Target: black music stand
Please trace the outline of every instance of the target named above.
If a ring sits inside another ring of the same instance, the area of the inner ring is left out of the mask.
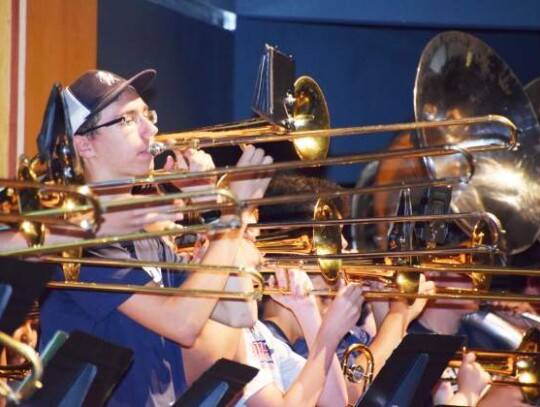
[[[449,361],[461,347],[464,341],[464,337],[458,336],[428,334],[408,334],[394,351],[381,370],[378,375],[364,395],[358,401],[355,407],[388,407],[392,406],[407,407],[414,407],[421,406],[447,366]]]
[[[247,383],[255,377],[258,372],[256,368],[226,359],[221,358],[198,379],[193,384],[176,402],[172,407],[194,407],[203,406],[207,407],[222,406],[226,406],[239,398],[239,393]]]
[[[13,291],[12,286],[9,284],[0,284],[0,319],[1,319],[8,304],[10,298]]]
[[[256,81],[254,93],[251,106],[253,111],[270,123],[277,124],[282,126],[288,124],[287,120],[291,113],[288,110],[286,99],[288,95],[294,96],[295,67],[295,63],[292,57],[277,50],[276,48],[266,44],[264,53],[259,66]]]
[[[30,399],[20,405],[27,407],[36,407],[63,406],[67,407],[82,406],[98,407],[104,405],[131,363],[133,355],[133,351],[79,331],[74,331],[50,360],[46,366],[42,380],[43,388],[35,393]]]
[[[21,325],[29,312],[34,302],[41,294],[44,290],[46,285],[52,278],[53,273],[56,266],[51,264],[24,261],[6,257],[0,257],[0,283],[11,286],[12,292],[10,297],[0,319],[0,331],[10,335]]]

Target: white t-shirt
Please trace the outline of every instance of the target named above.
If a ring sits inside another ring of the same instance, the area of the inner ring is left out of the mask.
[[[260,369],[255,378],[248,383],[245,387],[243,396],[235,407],[245,406],[246,401],[253,395],[268,385],[274,383],[283,393],[289,388],[296,378],[303,367],[306,361],[303,357],[297,354],[284,342],[274,336],[268,328],[262,322],[257,321],[253,328],[247,328],[243,329],[244,338],[247,348],[247,364]]]

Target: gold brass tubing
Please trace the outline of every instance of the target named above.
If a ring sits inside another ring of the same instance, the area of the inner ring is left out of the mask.
[[[366,187],[353,188],[338,190],[324,191],[320,191],[316,193],[309,193],[295,194],[291,196],[282,196],[268,197],[257,199],[245,200],[246,204],[256,206],[283,204],[316,198],[335,198],[359,194],[369,194],[386,191],[399,190],[406,188],[423,188],[433,186],[448,186],[462,183],[464,180],[457,178],[444,178],[444,179],[391,183]]]
[[[9,380],[13,380],[22,381],[31,369],[33,365],[27,361],[17,365],[0,365],[0,378],[4,378]]]
[[[64,227],[72,227],[74,226],[74,222],[68,219],[58,218],[58,215],[62,214],[62,208],[56,208],[49,210],[39,210],[42,214],[37,214],[33,211],[28,213],[20,214],[11,213],[9,214],[4,214],[0,213],[0,223],[17,223],[25,220],[37,223],[40,223],[51,226]],[[71,208],[66,214],[72,214],[79,211],[86,211],[89,206],[85,205],[84,208],[79,205],[74,212]],[[76,225],[85,232],[89,230],[86,226],[86,224],[82,225]],[[11,227],[6,227],[5,230],[11,230]]]
[[[131,259],[119,259],[94,257],[72,258],[66,258],[55,256],[45,256],[39,258],[39,262],[56,263],[73,263],[85,265],[103,266],[140,268],[143,267],[159,267],[167,269],[183,271],[194,270],[202,270],[209,273],[223,273],[242,274],[247,273],[252,274],[257,273],[258,278],[259,272],[254,268],[235,266],[211,265],[205,265],[197,263],[186,263],[166,262],[150,261]],[[258,280],[262,283],[262,275]]]
[[[372,353],[368,346],[360,343],[355,343],[348,346],[344,352],[342,357],[341,364],[342,371],[345,376],[350,382],[358,383],[363,380],[368,387],[372,383],[374,370],[374,358]],[[349,357],[356,351],[358,351],[363,354],[366,360],[366,370],[361,370],[363,374],[361,378],[354,377],[356,376],[358,366],[350,366],[348,362]]]
[[[370,194],[385,191],[400,190],[406,188],[412,189],[439,186],[446,186],[459,184],[464,182],[461,178],[443,178],[441,179],[390,183],[366,187],[352,188],[337,190],[322,191],[310,193],[306,193],[282,196],[266,197],[254,199],[250,199],[243,201],[245,206],[258,206],[282,204],[297,202],[304,200],[324,198],[335,198],[359,194]],[[232,206],[232,203],[210,203],[203,206],[206,209],[221,209]],[[196,205],[192,210],[202,210],[200,206]]]
[[[190,147],[201,148],[230,145],[235,145],[239,143],[254,144],[266,142],[283,141],[286,136],[286,140],[308,137],[326,137],[345,136],[369,134],[404,131],[417,130],[464,125],[474,125],[492,123],[498,123],[507,128],[510,134],[508,148],[513,149],[517,147],[519,130],[508,118],[498,115],[487,115],[477,117],[429,122],[403,123],[380,125],[372,125],[343,128],[288,132],[284,130],[275,135],[246,135],[261,130],[222,132],[221,136],[218,132],[191,132],[187,138],[185,133],[175,133],[159,135],[154,140],[159,141],[166,141],[172,139],[177,139]],[[491,146],[486,146],[481,149],[475,148],[474,152],[492,151]]]
[[[356,271],[348,271],[347,274],[360,277],[362,276],[362,271],[384,271],[382,272],[393,271],[414,272],[423,273],[427,272],[446,273],[450,272],[457,273],[476,273],[492,275],[509,275],[540,276],[540,269],[533,269],[491,266],[475,265],[460,265],[452,264],[430,263],[428,264],[425,263],[418,265],[367,265],[356,264],[350,267]],[[346,262],[343,268],[348,268]]]
[[[146,177],[134,177],[88,184],[94,190],[101,190],[126,186],[132,186],[179,181],[226,175],[247,174],[306,168],[312,168],[324,166],[353,164],[378,160],[401,158],[419,158],[429,156],[440,156],[456,154],[461,154],[466,159],[468,173],[461,177],[460,182],[469,182],[474,172],[474,159],[470,153],[473,149],[465,150],[455,146],[443,146],[417,149],[407,149],[386,151],[375,153],[366,153],[354,155],[311,160],[281,162],[269,164],[241,167],[224,167],[211,170],[194,172],[162,172],[158,175],[150,175]],[[500,145],[487,147],[499,150],[508,148],[508,144],[498,144]]]
[[[488,384],[492,385],[503,386],[509,386],[507,385],[522,387],[531,388],[540,388],[540,383],[527,383],[516,381],[512,381],[497,379],[499,380],[493,379],[491,380],[490,380]]]
[[[34,349],[32,349],[29,345],[19,342],[3,332],[0,332],[0,343],[13,350],[17,353],[23,356],[26,360],[30,362],[32,366],[30,379],[16,390],[10,389],[8,385],[0,386],[0,393],[8,399],[8,400],[17,404],[22,400],[28,399],[36,390],[41,388],[42,384],[40,380],[43,374],[43,367],[40,359]]]
[[[282,260],[287,262],[294,261],[309,261],[322,259],[327,260],[334,260],[338,259],[351,260],[362,260],[387,257],[430,256],[435,255],[448,256],[462,254],[495,254],[500,253],[499,249],[491,245],[479,245],[474,247],[452,247],[446,248],[424,249],[400,251],[370,251],[359,253],[349,253],[318,255],[287,255],[276,257],[270,257],[266,259],[279,264]]]
[[[363,298],[370,300],[398,298],[403,299],[416,299],[420,298],[433,300],[434,299],[472,300],[485,301],[501,301],[499,300],[522,302],[540,303],[540,296],[533,295],[515,294],[504,292],[493,292],[489,293],[477,292],[465,289],[453,289],[445,288],[445,292],[432,294],[416,293],[407,293],[395,291],[363,291]],[[338,291],[330,289],[316,289],[307,291],[308,294],[319,296],[336,296]],[[286,289],[272,288],[265,287],[262,293],[264,295],[270,295],[274,294],[281,295],[290,295],[291,291]]]
[[[96,246],[123,241],[131,241],[174,234],[191,233],[199,233],[203,232],[214,233],[233,228],[238,228],[240,225],[239,220],[236,219],[226,222],[221,221],[216,223],[205,225],[194,225],[164,230],[159,230],[148,232],[141,232],[122,235],[79,240],[72,242],[40,246],[36,247],[19,249],[7,250],[0,251],[0,256],[33,256],[41,254],[55,253],[75,248],[82,248]]]
[[[215,298],[235,300],[247,300],[252,299],[257,300],[262,295],[262,291],[259,285],[254,285],[254,290],[250,292],[236,291],[222,291],[195,289],[187,289],[167,287],[154,287],[130,285],[109,284],[101,283],[75,282],[51,282],[47,284],[47,288],[57,289],[103,291],[119,293],[134,293],[169,296],[181,296],[198,297]]]
[[[321,191],[312,193],[308,193],[252,199],[245,200],[239,209],[243,209],[247,206],[257,206],[283,204],[318,198],[335,198],[359,194],[370,194],[385,191],[400,190],[406,188],[421,188],[437,186],[448,186],[463,183],[463,179],[459,178],[443,178],[435,180],[424,180],[418,181],[390,183],[368,187],[352,188],[341,190]],[[212,209],[221,209],[234,206],[232,202],[225,202],[221,203],[206,203],[193,205],[182,207],[182,212],[207,210]],[[160,179],[159,182],[167,182]],[[262,169],[263,166],[256,166]],[[241,167],[249,169],[250,167]]]
[[[369,299],[386,299],[391,298],[414,299],[420,298],[427,299],[452,299],[461,300],[465,299],[483,301],[501,301],[499,300],[522,302],[540,303],[540,296],[533,295],[515,294],[504,292],[494,292],[490,293],[476,292],[464,289],[452,289],[446,288],[444,293],[427,294],[419,293],[407,293],[387,291],[364,291],[363,294],[364,298]]]
[[[472,218],[477,218],[485,221],[489,226],[492,238],[495,242],[493,246],[500,247],[502,238],[502,227],[497,217],[489,212],[471,212],[467,213],[426,215],[393,216],[362,218],[355,218],[328,220],[285,221],[279,222],[251,223],[247,225],[248,228],[261,229],[276,229],[299,228],[314,227],[337,226],[352,224],[358,224],[362,225],[380,223],[393,223],[416,222],[447,220],[458,220]]]
[[[476,355],[480,357],[484,356],[493,357],[517,356],[526,357],[540,357],[540,352],[522,351],[516,350],[500,351],[496,350],[490,351],[492,350],[486,350],[470,348],[465,348],[461,351],[456,352],[460,357],[464,353],[474,352]]]
[[[238,275],[248,275],[256,281],[254,292],[249,293],[241,292],[226,292],[227,299],[258,299],[264,285],[264,280],[261,274],[254,268],[234,266],[208,265],[193,263],[162,262],[128,259],[90,258],[66,258],[51,256],[46,256],[38,260],[49,263],[72,263],[99,266],[126,267],[154,267],[158,266],[162,268],[181,271],[192,270],[215,274],[226,273]],[[133,292],[164,295],[189,296],[194,295],[224,298],[222,292],[203,290],[189,290],[178,288],[149,287],[132,285],[105,284],[86,282],[54,282],[48,284],[48,288],[63,289],[80,289],[99,290],[119,292]]]
[[[251,223],[246,227],[258,229],[295,228],[330,226],[338,226],[350,224],[358,224],[362,225],[374,223],[413,222],[447,220],[453,220],[467,218],[484,218],[487,212],[469,212],[469,213],[426,215],[394,216],[359,218],[354,218],[327,220],[285,221],[279,222]]]
[[[88,186],[84,185],[76,186],[58,185],[54,184],[50,185],[27,181],[23,181],[0,178],[0,185],[18,189],[37,189],[41,192],[56,192],[81,196],[86,201],[90,203],[86,205],[73,206],[55,209],[49,209],[24,213],[19,214],[22,220],[35,220],[44,223],[62,223],[66,220],[55,220],[50,217],[61,215],[60,216],[72,214],[83,211],[93,211],[94,225],[98,228],[103,221],[102,214],[103,211],[98,198]],[[13,218],[11,214],[0,214],[0,221],[11,222]],[[38,219],[33,219],[35,217]]]
[[[531,388],[540,388],[540,383],[534,382],[528,383],[519,381],[519,374],[516,365],[520,361],[516,358],[530,358],[538,360],[540,357],[540,353],[536,352],[514,351],[494,351],[464,348],[463,350],[456,353],[455,359],[450,359],[448,367],[460,368],[462,362],[457,357],[461,357],[466,352],[474,352],[477,358],[476,361],[489,373],[501,376],[505,376],[512,380],[490,380],[490,385],[508,385]],[[538,378],[533,376],[536,381]]]
[[[102,266],[125,267],[154,267],[158,266],[162,268],[182,271],[191,270],[214,274],[227,273],[238,275],[249,275],[255,282],[253,292],[216,291],[212,290],[188,289],[164,287],[154,287],[131,285],[110,284],[86,282],[54,282],[48,283],[47,287],[57,289],[76,289],[98,291],[107,291],[129,293],[135,292],[139,293],[163,295],[188,296],[201,296],[214,298],[231,299],[259,299],[262,294],[262,288],[264,285],[264,280],[262,276],[255,268],[232,266],[208,265],[192,263],[160,262],[129,259],[85,258],[76,258],[44,257],[39,260],[52,263],[71,263]]]
[[[149,204],[157,204],[170,201],[177,199],[184,199],[195,198],[214,195],[218,195],[229,199],[229,204],[237,207],[239,214],[244,208],[244,202],[239,200],[231,191],[221,188],[208,188],[210,189],[198,191],[173,193],[164,195],[139,196],[132,198],[109,201],[101,201],[101,206],[105,212],[114,209],[125,209],[131,207],[136,207]],[[214,208],[216,204],[203,204],[198,205],[189,205],[179,206],[174,212],[182,213],[180,212],[199,211]],[[35,211],[31,214],[35,216],[42,216],[46,214],[58,215],[62,214],[62,208],[42,211]],[[88,206],[82,205],[78,207],[81,212],[90,208]]]

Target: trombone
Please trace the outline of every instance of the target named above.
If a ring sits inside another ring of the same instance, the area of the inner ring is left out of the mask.
[[[252,291],[228,291],[197,289],[190,289],[166,287],[141,286],[137,285],[84,282],[73,280],[68,280],[61,282],[47,282],[47,287],[53,289],[78,290],[101,291],[120,293],[133,293],[172,296],[187,296],[236,300],[256,300],[261,298],[264,285],[264,279],[257,269],[253,267],[210,265],[194,263],[161,262],[145,260],[125,259],[93,258],[66,258],[58,256],[44,256],[37,259],[41,262],[57,264],[83,264],[101,267],[127,267],[131,268],[158,267],[180,271],[202,271],[215,274],[225,273],[251,277],[254,282]],[[91,246],[97,245],[94,242]]]
[[[222,189],[212,189],[203,191],[196,191],[188,193],[180,193],[168,195],[147,197],[138,199],[124,199],[100,204],[107,210],[130,207],[135,205],[154,204],[165,200],[169,201],[173,199],[197,197],[211,195],[221,196],[230,200],[236,207],[236,218],[225,221],[219,221],[215,224],[199,225],[194,225],[183,227],[173,224],[166,228],[159,230],[140,232],[115,236],[98,237],[76,240],[64,243],[43,245],[42,241],[27,248],[0,250],[0,256],[30,256],[61,252],[63,257],[72,260],[80,256],[83,248],[130,240],[138,240],[175,234],[207,232],[211,234],[219,231],[240,227],[238,217],[244,209],[243,202],[237,199],[230,191]],[[79,263],[72,261],[61,262],[66,279],[71,280],[77,279],[79,272]],[[55,215],[62,213],[63,209],[59,208],[52,210],[46,210],[45,213]],[[194,209],[192,205],[186,205],[178,210],[178,212],[187,212]],[[76,210],[85,211],[84,205]],[[43,216],[42,212],[36,211],[37,216]]]
[[[218,223],[193,225],[184,227],[179,226],[165,229],[114,236],[90,238],[71,242],[17,249],[0,251],[0,256],[29,256],[42,255],[36,260],[71,266],[85,264],[100,266],[131,267],[154,267],[158,266],[176,270],[204,270],[210,273],[228,273],[251,276],[257,282],[252,292],[233,292],[192,289],[154,287],[129,285],[103,284],[73,281],[57,282],[49,282],[47,287],[57,289],[69,289],[132,293],[140,293],[158,295],[191,296],[237,300],[256,299],[260,297],[262,287],[264,282],[262,276],[253,268],[226,266],[208,266],[197,264],[183,264],[171,262],[162,262],[135,260],[117,260],[113,259],[60,257],[53,256],[45,257],[44,254],[63,252],[74,249],[97,246],[124,241],[130,241],[181,233],[218,233],[222,230],[240,227],[240,223],[237,217],[227,221],[218,221]],[[236,198],[229,190],[211,189],[210,190],[143,198],[136,200],[125,200],[109,202],[104,205],[106,209],[153,203],[157,200],[169,200],[177,198],[195,197],[211,195],[221,195],[231,200],[236,206],[238,215],[244,210],[244,203]],[[181,211],[189,211],[203,207],[205,205],[186,205]],[[76,275],[65,275],[68,279]]]
[[[503,126],[510,132],[510,139],[508,149],[514,149],[517,145],[517,138],[518,130],[512,122],[503,116],[490,115],[461,119],[433,122],[402,123],[383,125],[373,125],[330,129],[328,108],[323,93],[315,80],[307,76],[302,76],[295,81],[294,88],[294,97],[292,117],[287,121],[292,131],[285,127],[271,124],[264,127],[258,125],[253,128],[246,127],[241,123],[223,128],[219,126],[179,133],[165,134],[156,137],[156,142],[148,150],[153,154],[158,154],[169,148],[201,148],[282,141],[286,138],[294,143],[296,151],[302,160],[311,160],[325,158],[328,151],[328,144],[326,138],[333,137],[413,130],[422,130],[436,128],[458,126],[467,126],[483,124],[491,124]],[[501,145],[471,146],[470,152],[487,152],[501,149]]]
[[[524,336],[517,350],[513,351],[490,351],[464,348],[454,359],[450,360],[448,367],[459,368],[461,364],[461,356],[466,352],[472,352],[476,354],[477,360],[488,373],[507,378],[490,380],[490,385],[508,385],[521,387],[524,398],[529,403],[536,405],[540,396],[539,369],[540,363],[538,331],[530,328]],[[348,347],[344,353],[341,363],[344,375],[351,382],[359,383],[363,381],[369,386],[373,379],[374,366],[373,357],[368,347],[361,344],[353,344]],[[349,358],[354,351],[359,351],[365,356],[367,364],[366,370],[361,366],[349,362]]]
[[[97,197],[88,186],[73,186],[50,184],[44,184],[37,182],[6,179],[0,179],[0,184],[4,188],[3,192],[4,198],[1,203],[3,207],[0,213],[0,222],[7,223],[17,223],[21,232],[27,236],[35,236],[28,239],[34,245],[42,243],[44,225],[65,227],[70,228],[74,227],[86,233],[94,233],[101,227],[103,210]],[[16,197],[16,191],[23,192],[36,189],[36,201],[30,203],[32,207],[50,207],[58,204],[60,194],[66,197],[61,208],[24,211],[27,204]],[[79,218],[75,215],[91,213],[91,217]],[[17,213],[13,213],[12,208],[17,205]],[[80,201],[85,202],[82,206],[76,203]]]
[[[295,245],[302,246],[303,241],[308,241],[307,251],[318,253],[314,255],[289,255],[281,256],[276,260],[282,264],[288,261],[309,260],[317,260],[321,266],[324,277],[329,281],[335,281],[343,260],[364,260],[388,257],[399,257],[427,255],[484,254],[494,254],[499,252],[499,248],[503,243],[503,234],[501,225],[497,218],[490,213],[478,212],[459,214],[425,215],[393,216],[370,218],[341,219],[331,202],[320,198],[315,205],[313,220],[288,222],[275,222],[263,224],[251,224],[250,227],[261,229],[283,229],[313,227],[311,240],[306,236]],[[369,251],[361,253],[341,253],[341,231],[340,226],[347,224],[387,223],[400,223],[420,221],[462,220],[472,218],[477,220],[477,224],[486,225],[493,242],[491,245],[477,243],[476,247],[434,248],[417,250],[387,251]],[[270,242],[271,250],[278,252],[272,248],[278,245],[274,242]],[[264,241],[260,243],[263,251],[268,242]],[[318,260],[328,260],[322,263]],[[278,235],[278,239],[283,237]]]
[[[68,242],[32,247],[7,250],[0,251],[0,256],[33,256],[61,252],[66,250],[98,246],[123,241],[132,241],[175,234],[188,233],[201,233],[205,232],[214,233],[218,233],[223,230],[238,228],[240,224],[236,218],[229,221],[220,221],[214,224],[208,225],[194,225],[183,227],[179,226],[165,229],[127,234],[115,236],[99,237],[87,239],[82,239]]]
[[[342,357],[341,364],[342,372],[349,381],[355,383],[365,382],[366,388],[372,383],[374,376],[374,357],[368,346],[359,343],[355,343],[347,347]],[[367,365],[365,369],[360,365],[353,363],[349,363],[349,358],[353,353],[358,351],[363,354],[366,359]]]
[[[160,267],[178,271],[199,270],[209,273],[228,273],[243,276],[250,276],[255,282],[252,291],[221,291],[198,289],[189,289],[165,287],[158,287],[97,283],[72,281],[56,282],[49,282],[46,287],[54,289],[80,290],[103,291],[119,293],[133,293],[172,296],[215,298],[233,300],[257,300],[262,297],[264,282],[262,275],[255,268],[236,266],[205,265],[193,263],[162,262],[138,260],[126,260],[91,258],[83,258],[67,259],[60,257],[44,257],[41,261],[56,263],[73,263],[99,266],[128,267]]]
[[[148,231],[114,236],[97,237],[77,240],[70,242],[46,245],[36,245],[32,247],[0,251],[0,256],[30,256],[53,253],[74,249],[96,246],[123,241],[130,241],[175,234],[190,233],[218,233],[223,230],[238,228],[240,224],[238,217],[226,221],[219,221],[213,224],[203,225],[192,225],[184,227],[177,225],[161,230]],[[100,215],[102,210],[124,209],[128,207],[159,203],[159,202],[212,195],[222,196],[231,201],[231,205],[235,206],[237,216],[241,214],[245,207],[244,202],[237,199],[230,191],[223,189],[211,189],[203,191],[195,191],[187,193],[180,193],[161,196],[142,197],[138,199],[125,199],[107,202],[99,201]],[[64,208],[57,208],[32,212],[30,215],[39,218],[46,216],[54,217],[64,212]],[[178,209],[178,213],[204,209],[206,205],[186,205]],[[88,210],[88,205],[80,205],[74,210],[82,212]]]
[[[118,210],[127,209],[134,207],[149,205],[155,205],[166,202],[177,200],[184,200],[208,196],[213,197],[220,197],[226,199],[225,203],[229,206],[234,206],[236,215],[241,213],[246,207],[245,203],[237,198],[231,191],[223,188],[210,188],[206,190],[174,193],[163,195],[141,196],[140,197],[106,201],[102,200],[98,201],[103,213]],[[202,203],[195,205],[184,205],[176,209],[175,212],[180,213],[208,210],[215,207],[215,205]],[[29,214],[29,218],[40,216],[54,216],[64,213],[64,208],[57,208],[40,211],[35,211]],[[72,207],[72,211],[79,211],[83,212],[88,209],[88,205],[80,205],[76,207]]]
[[[519,386],[526,402],[530,404],[537,405],[540,397],[540,385],[539,380],[540,370],[540,355],[539,351],[540,339],[540,331],[532,327],[526,331],[520,344],[515,351],[491,351],[471,349],[465,349],[456,356],[462,355],[465,352],[473,352],[477,355],[477,360],[487,372],[499,376],[506,377],[506,379],[492,379],[489,384],[496,385],[504,385]],[[449,367],[459,367],[460,363],[459,359],[452,359],[449,364]]]
[[[310,240],[306,235],[297,242],[292,239],[292,245],[296,245],[305,251],[307,242],[307,251],[316,251],[317,254],[284,255],[268,260],[268,264],[274,267],[300,267],[308,272],[321,273],[327,281],[334,282],[340,274],[346,281],[360,283],[363,278],[376,278],[391,286],[397,287],[399,291],[364,291],[365,298],[372,299],[404,298],[496,300],[500,300],[502,295],[508,301],[540,302],[538,296],[504,293],[490,293],[484,285],[487,276],[494,274],[506,274],[510,272],[527,275],[540,275],[540,270],[509,269],[504,267],[448,264],[456,261],[452,259],[434,259],[429,263],[422,263],[418,265],[397,265],[369,264],[369,260],[387,258],[405,258],[415,256],[489,255],[501,253],[499,248],[503,243],[503,233],[500,223],[492,213],[476,212],[464,214],[395,216],[366,219],[338,219],[334,209],[329,203],[321,200],[317,202],[313,221],[286,222],[276,222],[264,224],[252,224],[250,227],[264,229],[302,227],[313,227],[313,236]],[[370,251],[362,253],[341,253],[341,233],[339,226],[352,223],[401,222],[423,221],[460,220],[469,218],[477,218],[477,225],[486,225],[493,243],[487,245],[472,238],[472,247],[437,248],[414,250],[388,251]],[[473,290],[447,288],[434,294],[418,293],[418,279],[412,276],[426,271],[467,273],[473,279]],[[269,288],[264,290],[264,294],[288,294],[287,290]],[[336,295],[334,290],[314,290],[310,293],[317,295]],[[276,252],[276,242],[271,242],[271,251]],[[318,265],[311,263],[307,264],[303,262],[318,260]],[[267,242],[262,242],[262,251]]]
[[[458,177],[445,178],[431,181],[426,185],[440,184],[447,185],[452,183],[467,182],[472,178],[475,169],[474,160],[471,154],[472,148],[466,150],[461,148],[449,145],[419,149],[406,149],[391,151],[383,151],[375,153],[368,153],[346,156],[289,162],[285,162],[241,167],[224,167],[211,170],[194,172],[173,172],[157,171],[146,177],[135,177],[99,182],[88,184],[94,190],[116,189],[121,187],[184,181],[224,175],[238,175],[258,173],[270,173],[283,170],[314,168],[335,165],[347,165],[368,162],[374,160],[380,160],[400,158],[418,158],[428,156],[443,156],[459,154],[466,160],[466,167],[465,174]],[[489,146],[496,149],[504,149],[511,148],[513,141]],[[424,186],[427,182],[423,182],[412,186]],[[382,190],[376,187],[374,191]],[[402,188],[405,188],[401,182]]]

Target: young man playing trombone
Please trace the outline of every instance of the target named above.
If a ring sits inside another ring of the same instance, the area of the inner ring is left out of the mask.
[[[163,406],[172,404],[186,387],[179,346],[192,346],[208,318],[232,326],[252,326],[256,318],[253,301],[224,302],[216,299],[158,295],[111,293],[79,290],[67,291],[50,291],[42,309],[42,334],[41,343],[46,344],[57,330],[70,331],[78,329],[134,350],[134,362],[109,401],[108,406]],[[139,95],[155,77],[155,70],[145,70],[127,80],[107,71],[88,71],[65,89],[63,95],[69,110],[69,120],[74,134],[73,144],[84,168],[85,182],[92,183],[146,175],[153,170],[153,156],[147,151],[158,130],[156,126],[157,117]],[[152,286],[177,287],[189,289],[252,291],[252,279],[221,274],[208,274],[202,270],[188,276],[155,267],[149,268],[99,268],[82,266],[78,281]],[[159,261],[181,261],[161,239],[154,238],[128,243],[110,244],[90,250],[92,256]],[[213,236],[201,264],[236,265],[239,245],[243,238],[243,227]],[[240,200],[261,197],[270,179],[256,177],[231,184],[231,190]],[[273,160],[259,149],[248,146],[238,164],[246,166],[269,163]],[[119,193],[129,195],[131,190],[127,187]]]

